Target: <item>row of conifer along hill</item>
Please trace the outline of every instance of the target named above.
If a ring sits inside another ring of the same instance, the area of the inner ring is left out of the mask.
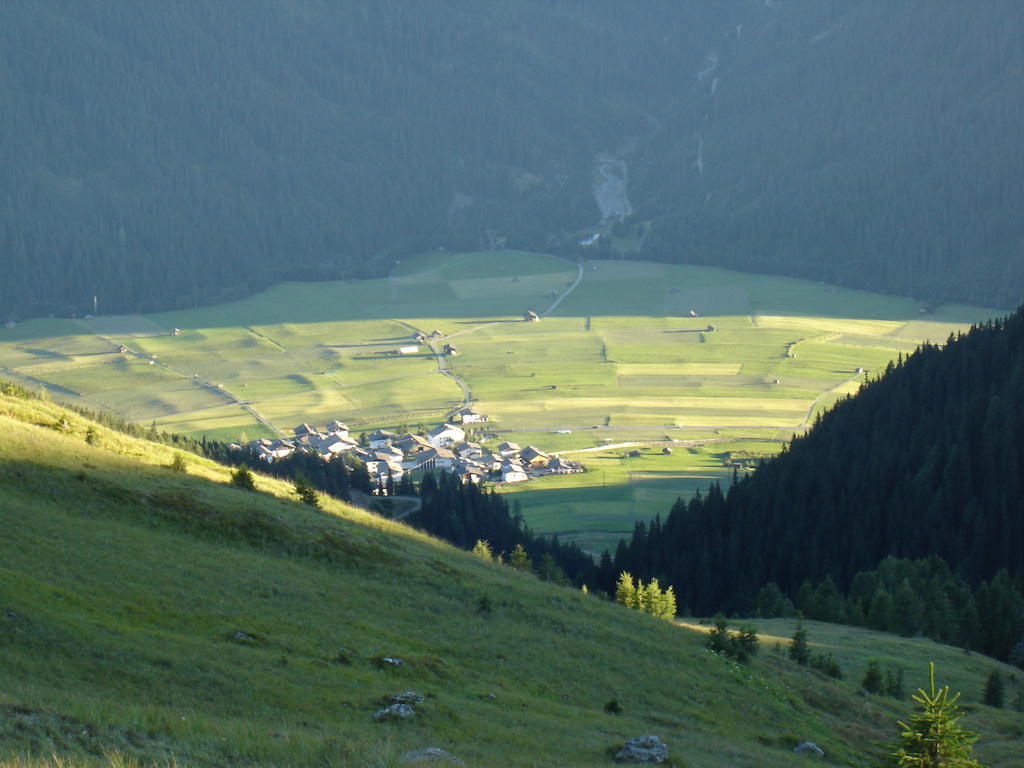
[[[1008,658],[1024,631],[1024,451],[1024,316],[1019,310],[1010,317],[984,323],[940,346],[927,344],[822,416],[807,435],[793,440],[788,449],[724,491],[717,484],[690,502],[678,501],[665,519],[637,525],[630,540],[621,543],[607,572],[627,571],[642,578],[656,577],[674,587],[682,605],[699,615],[718,611],[778,615],[798,609],[811,617],[860,623],[910,634],[923,633]]]

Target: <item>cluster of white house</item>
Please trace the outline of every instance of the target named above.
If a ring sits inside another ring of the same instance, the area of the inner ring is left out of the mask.
[[[248,447],[263,460],[269,463],[300,450],[317,454],[326,461],[345,454],[356,456],[364,462],[371,479],[383,485],[389,479],[397,482],[404,474],[434,470],[458,473],[464,483],[479,483],[487,478],[506,483],[524,482],[532,477],[554,474],[571,474],[584,471],[578,463],[547,454],[532,446],[521,447],[511,442],[505,442],[492,449],[468,440],[462,425],[486,422],[486,418],[469,407],[454,413],[450,422],[444,422],[423,435],[411,434],[400,435],[382,430],[375,431],[366,436],[366,445],[350,436],[348,427],[340,421],[333,421],[321,431],[306,424],[295,427],[293,438],[274,440],[261,439],[249,443]]]

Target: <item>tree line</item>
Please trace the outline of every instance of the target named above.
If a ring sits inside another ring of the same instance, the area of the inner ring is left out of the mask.
[[[996,0],[979,7],[948,3],[924,13],[883,0],[858,0],[855,14],[843,4],[801,0],[776,5],[649,0],[626,13],[612,0],[480,4],[467,0],[344,2],[314,5],[237,1],[116,4],[8,0],[0,30],[0,130],[9,149],[0,152],[0,250],[5,268],[0,287],[0,321],[53,314],[106,313],[172,309],[236,299],[279,281],[381,277],[408,253],[487,247],[489,231],[505,236],[509,246],[570,252],[601,217],[592,193],[595,156],[617,151],[627,163],[633,216],[615,231],[625,240],[644,240],[641,257],[791,275],[925,298],[1013,306],[1024,288],[1023,157],[1015,144],[1024,109],[1019,87],[1024,21],[1014,0]]]
[[[815,618],[849,621],[910,634],[924,634],[1006,658],[1021,635],[1024,618],[1024,488],[1024,454],[1019,445],[1024,407],[1024,315],[1020,310],[1007,318],[989,321],[949,340],[944,347],[926,344],[819,418],[813,428],[747,477],[735,479],[726,491],[717,484],[688,501],[678,500],[666,518],[637,523],[631,537],[602,559],[599,575],[601,589],[611,592],[621,571],[674,586],[680,603],[694,614],[800,611]]]

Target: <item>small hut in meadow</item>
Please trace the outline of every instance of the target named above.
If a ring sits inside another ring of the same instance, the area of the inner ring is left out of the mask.
[[[536,312],[532,310],[528,310],[524,316],[524,321],[529,322],[538,322],[540,318]]]

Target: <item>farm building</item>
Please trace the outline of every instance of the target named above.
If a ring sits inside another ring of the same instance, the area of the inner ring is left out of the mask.
[[[456,452],[461,459],[479,459],[483,457],[483,448],[479,443],[473,442],[464,442],[452,445],[452,450]]]
[[[446,343],[443,347],[444,354],[451,356],[455,356],[459,353],[455,344]]]
[[[349,429],[347,425],[337,420],[335,420],[326,425],[327,434],[342,437],[348,437],[349,433]]]
[[[420,435],[406,434],[399,438],[392,441],[392,447],[402,450],[405,454],[409,454],[431,447],[430,443]]]
[[[453,452],[445,448],[436,448],[432,447],[414,454],[402,462],[403,469],[408,472],[439,470],[451,470],[455,465],[456,457]]]
[[[550,474],[571,474],[582,473],[583,469],[581,465],[575,462],[559,457],[555,457],[548,464],[547,469]]]
[[[500,456],[505,457],[516,455],[520,452],[521,449],[519,445],[513,442],[509,441],[500,444],[496,447]]]
[[[511,483],[523,482],[529,479],[522,466],[512,461],[509,461],[502,464],[501,473],[502,482]]]
[[[397,351],[399,355],[406,355],[415,354],[419,352],[419,347],[415,345],[400,346]]]
[[[426,436],[429,443],[435,447],[442,447],[446,448],[454,443],[464,442],[466,436],[464,430],[452,424],[445,423],[428,431]]]
[[[520,452],[520,460],[523,465],[529,468],[539,468],[546,467],[551,460],[550,456],[530,444]]]
[[[398,437],[396,434],[382,430],[377,430],[371,433],[368,438],[370,450],[380,450],[390,448],[392,444]]]
[[[524,321],[529,322],[538,322],[540,318],[536,312],[532,310],[528,310],[524,316]]]
[[[452,420],[457,423],[467,424],[482,423],[488,421],[488,417],[478,412],[474,409],[470,407],[466,407],[456,411],[453,415]]]

